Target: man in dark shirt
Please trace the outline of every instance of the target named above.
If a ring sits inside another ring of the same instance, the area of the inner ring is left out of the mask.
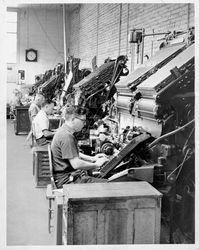
[[[64,116],[65,118],[65,123],[58,130],[55,134],[51,145],[53,161],[53,173],[55,181],[57,188],[62,188],[63,184],[72,183],[101,182],[105,182],[106,180],[98,178],[91,177],[87,175],[87,170],[97,169],[101,167],[108,160],[104,154],[99,154],[95,156],[90,156],[80,153],[78,149],[78,145],[74,133],[81,131],[85,124],[86,120],[86,116],[83,109],[76,108],[72,106],[69,106],[65,108]]]

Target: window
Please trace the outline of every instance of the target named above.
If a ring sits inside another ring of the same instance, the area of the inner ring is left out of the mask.
[[[6,11],[6,33],[7,31],[6,37],[7,55],[6,59],[7,63],[16,63],[17,51],[17,12]]]

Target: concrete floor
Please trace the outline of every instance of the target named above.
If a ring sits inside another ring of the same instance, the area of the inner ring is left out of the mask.
[[[14,126],[12,120],[7,120],[7,245],[52,245],[52,239],[48,232],[48,202],[46,199],[46,188],[35,188],[35,185],[32,172],[32,155],[31,150],[26,141],[26,135],[15,135],[14,130]]]

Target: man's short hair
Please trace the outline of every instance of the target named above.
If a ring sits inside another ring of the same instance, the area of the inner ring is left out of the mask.
[[[64,106],[63,111],[63,115],[66,119],[72,115],[78,116],[87,115],[88,111],[86,108],[84,108],[70,104],[71,103],[68,103]]]
[[[45,99],[46,100],[42,103],[42,107],[43,107],[52,103],[53,103],[55,107],[56,105],[56,104],[53,100]]]
[[[35,95],[35,99],[37,98],[41,99],[40,98],[46,99],[45,98],[42,94],[38,93]]]

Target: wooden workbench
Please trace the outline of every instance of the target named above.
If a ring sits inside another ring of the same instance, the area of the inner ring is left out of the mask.
[[[63,192],[64,197],[63,214],[63,225],[62,236],[63,244],[72,245],[99,244],[157,244],[160,240],[161,198],[162,194],[146,182],[116,182],[112,183],[98,183],[76,184],[70,184],[64,185]]]

